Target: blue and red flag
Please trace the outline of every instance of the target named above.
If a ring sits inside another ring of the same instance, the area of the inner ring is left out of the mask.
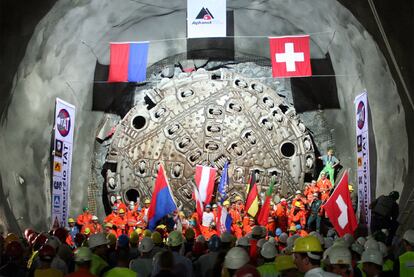
[[[158,221],[167,215],[175,211],[177,207],[175,202],[167,179],[165,173],[163,166],[160,163],[157,177],[155,182],[154,189],[150,206],[148,212],[148,227],[152,232],[157,225]]]
[[[223,207],[223,203],[224,201],[227,197],[228,179],[228,163],[226,160],[226,162],[223,169],[220,181],[218,188],[218,212],[216,225],[218,230],[219,234],[221,234],[225,232],[231,232],[232,219],[226,207]]]
[[[146,73],[149,42],[125,42],[120,43],[112,42],[110,44],[110,62],[108,82],[142,82],[146,80]]]

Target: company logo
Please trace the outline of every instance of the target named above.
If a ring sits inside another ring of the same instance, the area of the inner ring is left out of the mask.
[[[362,157],[358,157],[357,162],[359,168],[362,167],[363,163],[363,161]]]
[[[58,157],[62,157],[63,147],[63,142],[60,140],[56,139],[55,142],[55,146],[54,155]]]
[[[359,129],[362,129],[364,127],[366,118],[366,109],[364,103],[361,101],[360,101],[357,108],[357,125]]]
[[[214,19],[214,17],[208,9],[203,7],[200,11],[196,18],[197,19],[202,20],[209,21],[213,19]]]
[[[61,109],[58,114],[57,117],[57,123],[56,121],[57,128],[61,136],[65,137],[69,134],[71,126],[71,121],[69,112],[65,109]]]
[[[55,160],[54,165],[54,171],[57,172],[61,172],[62,168],[62,164],[60,162],[56,162]]]
[[[60,206],[61,200],[60,195],[53,195],[53,204],[54,208],[59,208]]]

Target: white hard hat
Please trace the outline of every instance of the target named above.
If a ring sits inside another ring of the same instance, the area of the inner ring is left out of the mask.
[[[236,246],[250,246],[249,238],[247,237],[242,237],[238,239],[236,243]]]
[[[287,243],[286,241],[287,247],[292,248],[293,248],[295,240],[300,237],[300,236],[296,234],[294,235],[293,235],[288,238],[287,239]]]
[[[80,263],[84,262],[91,261],[92,257],[92,253],[90,249],[86,247],[78,247],[74,254],[75,256],[74,260],[76,261],[74,262],[80,262]]]
[[[343,237],[341,238],[337,238],[335,241],[334,239],[333,246],[337,246],[348,247],[348,244]]]
[[[96,234],[92,234],[88,239],[88,245],[90,249],[95,248],[95,247],[108,244],[109,242],[104,233],[100,233]]]
[[[363,263],[365,262],[369,262],[382,266],[383,264],[383,259],[382,255],[378,250],[368,249],[369,250],[365,250],[362,254],[361,262]]]
[[[286,233],[282,233],[279,237],[279,241],[282,243],[286,244],[287,243],[288,235]]]
[[[260,252],[260,253],[263,257],[267,259],[271,259],[275,258],[277,254],[277,250],[275,244],[270,242],[265,242],[263,246]]]
[[[225,232],[221,234],[220,239],[221,237],[221,242],[225,243],[229,243],[233,240],[233,236],[228,232]]]
[[[228,252],[225,257],[224,263],[224,267],[231,269],[238,269],[248,263],[250,259],[248,254],[243,248],[237,247],[232,247]]]
[[[364,245],[365,250],[371,249],[373,250],[378,251],[380,250],[379,247],[378,241],[374,240],[376,239],[371,238],[367,240]]]
[[[52,236],[47,239],[46,244],[49,245],[56,250],[61,244],[61,242],[57,237],[53,236]]]
[[[364,247],[358,243],[353,243],[351,246],[351,250],[359,254],[360,256],[364,251]]]
[[[266,239],[262,238],[257,241],[257,246],[258,248],[262,248],[265,243],[267,242]]]
[[[92,216],[92,220],[98,220],[98,217],[94,215]]]
[[[259,236],[264,236],[266,231],[265,231],[264,227],[260,226],[257,226],[257,225],[253,227],[251,233],[252,235]]]
[[[358,237],[356,241],[359,245],[364,246],[366,241],[367,240],[363,237]]]
[[[274,237],[270,237],[269,236],[268,241],[272,243],[276,243],[275,238]]]
[[[410,229],[406,231],[405,232],[403,236],[403,239],[407,241],[410,244],[414,245],[414,230],[412,229]]]
[[[121,200],[123,198],[119,195],[117,195],[116,198],[116,200]]]
[[[144,237],[141,241],[138,247],[138,250],[143,253],[147,253],[151,251],[153,249],[154,245],[154,243],[152,239],[148,237]]]
[[[331,246],[329,253],[328,252],[328,257],[330,264],[338,264],[351,265],[352,260],[352,256],[350,251],[347,247],[339,246],[333,246],[332,248]]]
[[[301,192],[302,191],[298,190],[297,189],[296,194],[301,194]]]
[[[384,258],[388,255],[388,251],[387,246],[382,242],[380,241],[378,242],[379,250],[382,254]]]
[[[136,203],[134,201],[130,201],[129,204],[130,205],[134,205]]]

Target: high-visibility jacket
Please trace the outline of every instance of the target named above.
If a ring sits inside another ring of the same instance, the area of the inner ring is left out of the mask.
[[[102,226],[102,225],[98,223],[96,224],[92,223],[87,224],[83,225],[82,230],[81,228],[81,233],[85,234],[85,229],[88,228],[89,228],[90,232],[90,234],[94,234],[101,233],[103,231]]]
[[[414,251],[407,251],[399,257],[400,269],[399,267],[400,272],[400,276],[403,277],[414,276]]]
[[[114,206],[116,206],[119,212],[122,208],[126,213],[127,209],[127,207],[121,200],[119,203],[117,202],[114,203]]]
[[[245,209],[245,205],[242,203],[236,203],[236,209],[240,212],[244,211]]]
[[[91,274],[93,274],[97,276],[99,276],[103,269],[107,268],[109,266],[107,262],[102,258],[99,256],[95,254],[92,254],[91,259],[91,263],[90,270]]]
[[[113,224],[115,219],[119,217],[117,213],[111,212],[113,213],[111,213],[107,216],[105,217],[104,222],[107,223],[111,223]]]
[[[318,186],[314,185],[316,186],[309,185],[311,186],[307,186],[304,192],[305,197],[306,196],[308,204],[312,202],[314,198],[313,194],[319,192],[319,190]]]
[[[124,215],[124,217],[119,217],[115,220],[113,224],[117,227],[117,236],[119,236],[123,234],[127,234],[127,219]]]
[[[390,259],[389,258],[385,260],[383,266],[383,271],[393,271],[394,266],[394,262]]]
[[[292,209],[290,214],[289,216],[289,220],[288,224],[291,225],[291,223],[298,224],[299,224],[304,228],[306,224],[306,218],[305,211],[301,209],[299,210]]]
[[[288,224],[288,213],[287,206],[285,206],[280,203],[276,205],[276,210],[275,214],[277,218],[277,226],[282,229],[283,232],[286,232]]]
[[[88,224],[92,222],[92,214],[88,212],[81,214],[77,217],[77,224],[80,225],[84,225]]]
[[[276,267],[274,262],[269,262],[271,263],[266,263],[256,268],[259,272],[261,277],[276,277],[280,276],[280,273],[276,271]]]
[[[321,193],[321,199],[322,201],[326,201],[329,197],[330,190],[332,189],[332,184],[330,180],[326,178],[324,179],[320,179],[317,183],[318,188]]]

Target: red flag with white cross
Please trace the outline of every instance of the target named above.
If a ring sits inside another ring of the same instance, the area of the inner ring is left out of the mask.
[[[339,181],[337,186],[332,194],[323,207],[327,214],[330,221],[341,238],[345,233],[353,234],[357,226],[357,221],[355,213],[353,209],[348,184],[348,170],[346,170]]]
[[[272,73],[273,77],[283,78],[284,77],[303,77],[312,75],[310,60],[310,39],[309,35],[304,35],[300,36],[294,36],[272,37],[269,38],[270,46],[270,55],[272,63]]]

